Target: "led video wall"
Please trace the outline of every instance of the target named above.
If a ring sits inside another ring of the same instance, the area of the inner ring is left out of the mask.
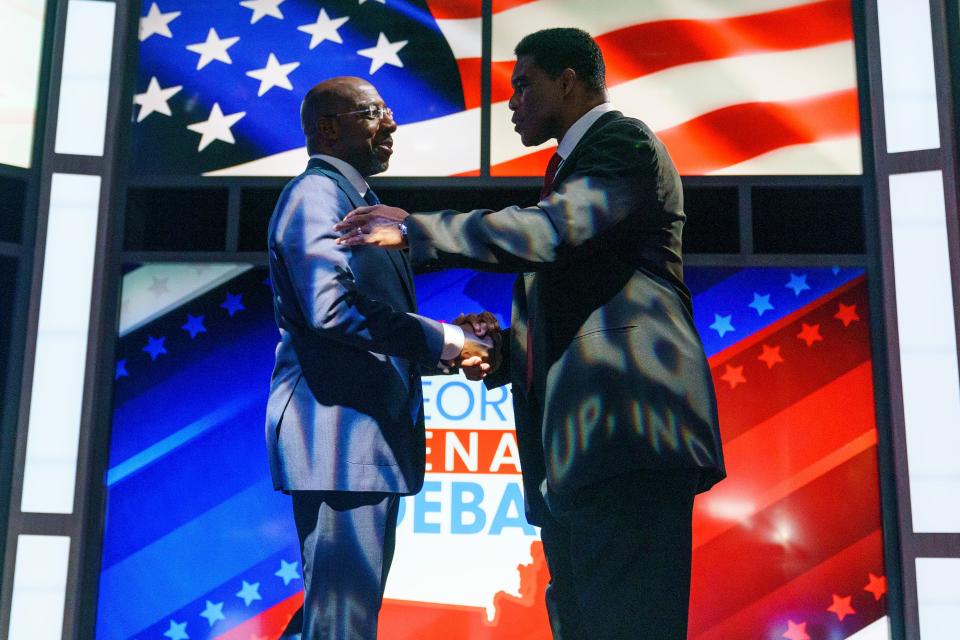
[[[858,174],[862,172],[853,25],[849,0],[678,0],[669,2],[606,0],[496,0],[491,4],[490,33],[484,34],[481,0],[268,0],[192,2],[188,0],[144,1],[140,27],[140,58],[136,83],[133,173],[140,175],[209,175],[286,176],[301,173],[307,157],[299,124],[299,100],[312,85],[334,75],[355,75],[372,81],[394,112],[399,126],[389,172],[393,176],[477,176],[483,168],[493,176],[540,176],[554,144],[524,148],[512,127],[508,105],[514,45],[532,29],[575,25],[591,32],[604,51],[611,101],[621,111],[644,120],[662,137],[683,175]],[[485,70],[491,75],[489,102],[483,103],[481,79]],[[491,43],[488,69],[484,68],[483,41],[488,34]],[[484,111],[489,108],[489,136],[482,136]],[[481,167],[482,152],[489,151],[489,163]]]
[[[698,640],[883,637],[886,609],[866,279],[862,270],[847,268],[694,268],[685,270],[694,297],[695,321],[708,354],[716,388],[729,477],[696,501],[690,638]],[[113,419],[96,633],[97,639],[166,638],[173,640],[277,638],[302,600],[302,575],[289,498],[272,490],[264,442],[264,414],[277,337],[266,270],[242,264],[152,264],[131,266],[124,275],[115,378]],[[489,390],[462,378],[441,376],[423,380],[428,433],[427,480],[421,493],[403,500],[396,553],[381,617],[381,636],[394,640],[517,640],[550,638],[542,594],[548,577],[536,529],[525,523],[511,404],[506,389]],[[417,278],[421,313],[441,319],[481,307],[508,315],[511,276],[450,270]]]
[[[40,65],[46,4],[46,0],[19,0],[15,2],[1,1],[0,6],[0,59],[5,60],[3,72],[0,76],[0,163],[25,168],[30,168],[34,136]]]

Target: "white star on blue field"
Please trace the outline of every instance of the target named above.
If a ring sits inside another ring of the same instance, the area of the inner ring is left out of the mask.
[[[155,361],[160,355],[168,353],[168,352],[164,345],[166,337],[155,338],[149,335],[147,345],[142,350],[150,355],[151,360]]]
[[[191,334],[190,335],[191,339],[194,339],[200,333],[206,333],[207,331],[203,323],[204,319],[204,315],[194,316],[188,313],[188,318],[185,324],[181,328]]]
[[[200,615],[208,620],[210,627],[212,627],[217,621],[226,619],[223,613],[224,602],[214,603],[209,600],[206,600],[206,607]]]
[[[770,302],[770,294],[764,295],[754,292],[753,296],[753,300],[748,306],[756,310],[758,316],[763,316],[764,312],[776,309]]]
[[[301,578],[297,570],[298,564],[295,562],[289,563],[281,559],[281,567],[274,575],[279,577],[283,580],[285,587],[293,580]]]
[[[236,593],[236,597],[243,599],[245,605],[249,607],[253,601],[262,600],[262,597],[259,592],[260,582],[250,583],[244,580],[242,582],[242,587],[240,591]]]
[[[797,275],[791,272],[789,281],[784,287],[794,290],[795,296],[799,296],[802,291],[809,290],[811,288],[807,282],[807,274]]]
[[[722,338],[726,333],[735,331],[735,329],[731,322],[732,315],[720,316],[719,314],[715,314],[715,321],[710,326],[710,328],[716,331]]]
[[[231,318],[234,314],[245,309],[245,307],[242,303],[242,294],[234,294],[227,292],[225,300],[220,306],[228,311]]]

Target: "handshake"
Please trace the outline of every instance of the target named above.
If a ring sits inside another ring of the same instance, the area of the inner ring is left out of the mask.
[[[481,380],[488,374],[497,370],[502,363],[502,336],[499,324],[495,316],[486,310],[478,314],[461,314],[451,322],[460,327],[464,334],[464,344],[460,354],[456,360],[446,363],[452,366],[459,366],[468,379],[476,381]]]

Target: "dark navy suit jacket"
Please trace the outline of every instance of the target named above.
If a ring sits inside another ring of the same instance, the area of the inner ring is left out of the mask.
[[[709,367],[692,319],[691,298],[682,277],[681,234],[684,219],[681,180],[664,146],[645,124],[614,111],[606,113],[591,127],[559,168],[551,193],[534,207],[488,211],[415,213],[407,221],[412,260],[423,268],[468,267],[473,269],[520,273],[514,288],[512,316],[504,368],[486,379],[490,385],[511,382],[529,521],[542,525],[545,494],[569,495],[586,486],[633,471],[647,469],[703,469],[701,491],[725,476],[714,391]],[[527,379],[528,351],[532,351],[532,380]]]

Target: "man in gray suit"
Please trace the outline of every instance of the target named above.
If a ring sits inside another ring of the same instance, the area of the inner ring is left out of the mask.
[[[413,213],[386,206],[360,208],[339,225],[344,245],[369,244],[395,249],[409,245],[414,262],[438,268],[459,267],[520,273],[514,287],[512,318],[502,370],[487,377],[488,386],[511,381],[528,519],[539,526],[552,579],[545,596],[555,639],[685,640],[687,634],[693,497],[725,476],[712,379],[692,317],[691,296],[682,279],[681,234],[684,219],[681,180],[664,146],[644,123],[615,111],[607,100],[601,51],[589,34],[577,29],[549,29],[529,35],[517,45],[510,108],[523,144],[532,147],[555,138],[560,145],[549,165],[538,205],[491,211]]]
[[[420,368],[434,369],[447,360],[478,366],[492,344],[463,329],[416,315],[414,283],[406,254],[338,246],[332,228],[352,208],[378,201],[364,178],[387,169],[396,125],[375,88],[360,78],[341,77],[318,84],[304,98],[300,115],[310,157],[306,171],[291,181],[282,192],[268,227],[269,268],[280,335],[267,410],[266,437],[274,488],[290,493],[302,552],[305,595],[302,620],[304,639],[374,639],[383,590],[392,558],[399,497],[420,491],[426,463]]]

